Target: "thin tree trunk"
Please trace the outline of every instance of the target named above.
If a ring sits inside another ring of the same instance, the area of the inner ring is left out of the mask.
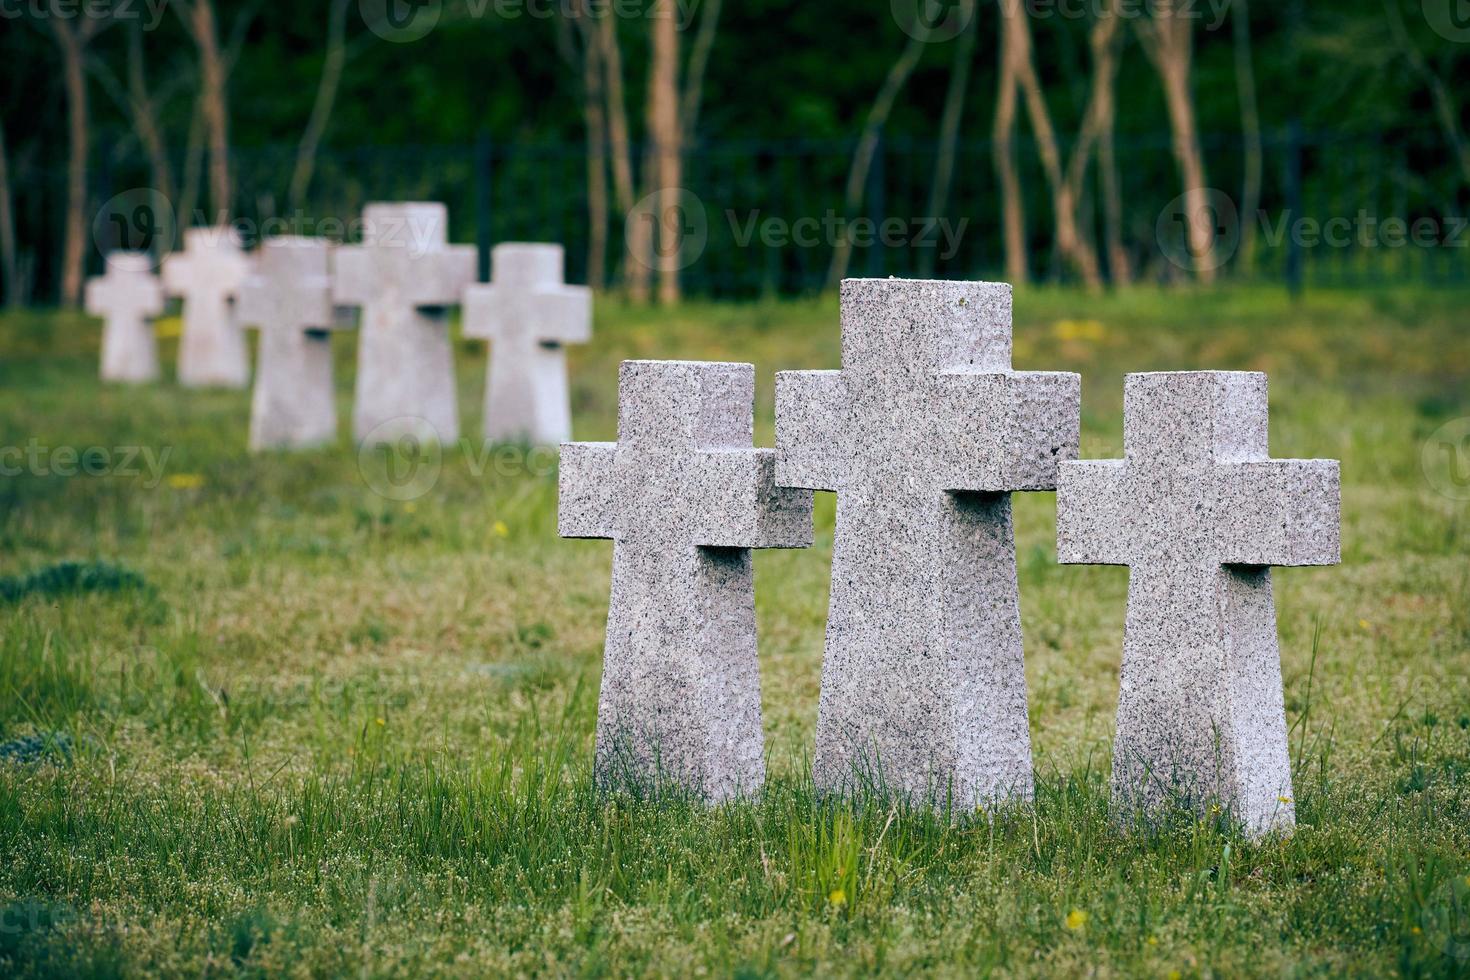
[[[51,16],[48,21],[62,58],[63,79],[68,109],[68,127],[67,201],[65,214],[60,301],[64,306],[75,307],[80,303],[86,260],[86,222],[90,144],[90,122],[84,56],[90,34],[85,30],[86,20],[78,27],[67,17]]]
[[[0,277],[3,281],[7,307],[13,309],[21,307],[24,293],[20,280],[14,217],[14,208],[8,155],[3,128],[0,124]]]
[[[702,104],[704,82],[713,47],[716,39],[723,0],[704,0],[699,29],[691,47],[680,111],[681,129],[688,139],[692,140],[696,131]]]
[[[209,148],[209,181],[212,224],[228,222],[232,209],[232,191],[230,166],[229,119],[227,84],[228,69],[219,44],[217,22],[213,0],[193,0],[192,4],[175,6],[197,48],[200,72],[200,102]]]
[[[680,34],[671,5],[661,14],[654,15],[649,129],[656,157],[658,204],[657,211],[658,242],[659,300],[665,307],[677,303],[681,299],[679,251],[682,245],[683,223],[679,208],[682,181],[683,143],[680,125]]]
[[[891,67],[867,115],[849,170],[845,191],[845,211],[854,216],[862,207],[869,176],[882,133],[896,101],[921,59],[926,43],[923,33],[915,31],[909,35],[908,40],[898,58]],[[844,234],[836,244],[828,276],[829,288],[836,289],[847,275],[852,249],[850,235]]]
[[[1429,91],[1437,120],[1445,140],[1452,152],[1461,172],[1462,180],[1470,185],[1470,145],[1461,128],[1461,110],[1453,91],[1432,67],[1409,35],[1396,0],[1384,0],[1384,6],[1395,41],[1401,53]]]
[[[1098,81],[1094,88],[1098,145],[1098,161],[1103,200],[1104,230],[1110,279],[1114,286],[1126,286],[1132,283],[1131,262],[1122,237],[1123,214],[1121,184],[1117,166],[1115,141],[1116,121],[1116,85],[1121,49],[1126,36],[1119,28],[1121,17],[1121,0],[1109,0],[1107,14],[1113,23],[1106,30],[1101,20],[1095,25],[1090,40]]]
[[[1253,271],[1256,247],[1256,216],[1259,209],[1263,174],[1263,144],[1254,73],[1248,0],[1232,0],[1231,14],[1233,31],[1235,67],[1241,115],[1244,154],[1241,205],[1241,232],[1240,247],[1241,263],[1248,273]]]
[[[1095,112],[1091,99],[1084,117],[1083,131],[1073,152],[1074,175],[1070,178],[1065,174],[1057,137],[1035,68],[1030,21],[1020,0],[1000,0],[1004,31],[1011,34],[1011,52],[1018,82],[1025,99],[1041,162],[1053,196],[1056,247],[1062,258],[1073,266],[1089,289],[1098,291],[1102,284],[1097,258],[1089,240],[1080,231],[1077,214],[1083,175],[1086,171],[1091,149],[1091,129]]]
[[[202,106],[196,101],[186,140],[185,156],[178,209],[178,218],[182,229],[193,226],[201,191],[205,152],[205,126]]]
[[[652,231],[645,218],[633,213],[636,202],[634,189],[633,150],[627,111],[622,55],[616,17],[609,11],[603,11],[598,22],[602,61],[604,67],[608,110],[607,114],[613,185],[619,210],[623,215],[625,249],[622,281],[630,301],[643,304],[648,301],[652,247]]]
[[[1179,10],[1180,0],[1156,0],[1153,20],[1137,22],[1138,34],[1144,50],[1160,76],[1171,125],[1173,151],[1183,184],[1187,241],[1199,281],[1209,284],[1216,280],[1214,245],[1215,232],[1207,191],[1204,162],[1191,87],[1194,21],[1189,10]]]
[[[1024,204],[1016,157],[1015,134],[1018,104],[1016,55],[1012,32],[1003,26],[1000,32],[1000,71],[992,133],[992,151],[1000,192],[1003,223],[1003,237],[1006,279],[1013,284],[1022,284],[1028,281],[1028,262],[1025,228]]]
[[[940,138],[931,185],[931,191],[926,218],[936,221],[943,217],[948,204],[956,162],[960,126],[978,35],[973,0],[963,0],[961,13],[967,26],[956,41],[940,129]],[[936,248],[925,248],[918,254],[918,267],[921,278],[929,278],[934,275],[936,264]]]
[[[327,45],[313,108],[299,144],[289,188],[288,202],[293,211],[303,208],[314,172],[319,149],[332,115],[347,57],[345,37],[346,20],[351,0],[332,0],[328,18]]]
[[[599,292],[605,289],[609,219],[608,140],[604,83],[605,78],[597,27],[590,20],[591,15],[584,0],[582,8],[574,14],[581,41],[580,51],[583,107],[587,146],[587,190],[589,235],[587,259],[588,286]]]

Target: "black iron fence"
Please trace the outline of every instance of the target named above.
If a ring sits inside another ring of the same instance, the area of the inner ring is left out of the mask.
[[[1207,260],[1185,249],[1176,166],[1167,134],[1120,138],[1117,149],[1122,243],[1136,278],[1147,281],[1188,280],[1204,262],[1230,278],[1280,282],[1287,286],[1462,285],[1470,281],[1466,180],[1436,129],[1367,134],[1303,133],[1290,127],[1264,135],[1258,207],[1248,213],[1243,198],[1247,159],[1238,134],[1204,139],[1214,251]],[[968,140],[956,148],[952,189],[938,208],[931,201],[938,147],[934,142],[891,139],[879,145],[859,208],[848,209],[843,195],[853,151],[851,141],[745,141],[701,144],[687,153],[676,221],[681,247],[676,258],[685,295],[731,297],[812,292],[826,287],[839,242],[852,241],[849,275],[997,278],[1004,274],[1001,197],[989,142]],[[348,235],[364,203],[376,200],[440,200],[450,206],[452,239],[488,247],[497,241],[558,241],[567,246],[569,280],[589,281],[589,219],[586,152],[583,144],[511,144],[484,138],[466,145],[339,148],[322,151],[307,204],[295,211],[284,201],[294,162],[294,147],[237,149],[233,162],[236,190],[234,215],[246,230]],[[60,170],[31,168],[20,176],[19,226],[32,261],[34,296],[54,296],[65,189]],[[1030,278],[1065,282],[1074,276],[1054,247],[1052,200],[1034,145],[1022,140],[1018,156]],[[150,199],[148,166],[136,147],[102,147],[94,174],[94,210],[106,220],[108,208]],[[623,239],[631,219],[614,204],[610,208],[603,280],[616,286],[628,272]],[[1109,273],[1096,166],[1085,184],[1078,215]],[[96,221],[91,266],[128,235],[128,221]]]

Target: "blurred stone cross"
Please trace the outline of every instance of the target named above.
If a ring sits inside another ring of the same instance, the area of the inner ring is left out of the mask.
[[[146,383],[156,381],[160,373],[156,336],[150,319],[163,313],[164,298],[160,282],[154,274],[151,255],[143,252],[115,251],[107,255],[105,275],[89,280],[84,301],[87,313],[105,318],[102,337],[100,376],[105,382]]]
[[[472,285],[466,292],[463,314],[464,335],[491,341],[483,436],[493,442],[526,442],[538,445],[557,445],[571,438],[571,419],[564,345],[590,340],[592,295],[588,288],[563,284],[564,251],[561,245],[508,243],[496,246],[492,253],[493,283]]]
[[[1218,805],[1256,836],[1293,826],[1294,807],[1270,566],[1328,565],[1339,561],[1339,474],[1337,461],[1269,459],[1267,377],[1257,372],[1133,373],[1124,382],[1124,459],[1064,463],[1058,494],[1058,550],[1060,562],[1128,565],[1130,575],[1113,767],[1113,794],[1121,812],[1152,813],[1179,803],[1207,816]]]
[[[322,239],[286,235],[265,241],[260,250],[255,272],[241,286],[237,317],[242,325],[260,328],[249,440],[251,451],[309,448],[334,443],[338,435],[330,330],[334,325],[329,268],[330,243]]]
[[[185,251],[165,257],[162,269],[166,294],[183,297],[183,327],[179,350],[178,380],[185,387],[244,388],[250,381],[250,368],[245,337],[235,318],[233,305],[238,289],[250,271],[250,261],[241,248],[240,236],[229,226],[192,228],[185,232]]]
[[[447,209],[440,203],[369,204],[364,210],[362,245],[335,249],[333,291],[335,304],[362,307],[354,415],[354,436],[359,443],[390,445],[407,436],[423,442],[451,443],[459,438],[459,420],[448,309],[459,302],[466,287],[475,280],[477,259],[474,247],[447,245]]]
[[[1016,372],[1011,369],[1011,288],[997,283],[856,279],[841,288],[842,371],[779,372],[776,385],[777,485],[838,492],[829,612],[821,685],[814,777],[823,791],[895,790],[917,801],[966,810],[1032,795],[1032,772],[1010,492],[1054,489],[1058,463],[1076,454],[1080,416],[1080,379],[1076,374]]]
[[[613,571],[597,729],[596,774],[601,786],[673,787],[715,802],[757,791],[765,778],[751,548],[805,548],[812,540],[811,494],[774,486],[774,451],[753,448],[754,368],[748,364],[627,360],[620,366],[618,443],[568,443],[562,447],[560,475],[560,534],[565,537],[614,539]]]

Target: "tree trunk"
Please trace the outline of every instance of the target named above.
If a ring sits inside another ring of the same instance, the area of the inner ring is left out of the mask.
[[[856,215],[862,207],[872,165],[882,133],[896,101],[921,59],[926,43],[921,32],[912,32],[899,57],[891,67],[868,113],[850,165],[845,191],[845,210],[850,217]],[[844,233],[836,244],[828,276],[828,287],[835,290],[847,275],[852,249],[850,235]]]
[[[1462,180],[1470,185],[1470,143],[1462,132],[1460,107],[1452,89],[1432,68],[1410,36],[1404,24],[1401,11],[1396,0],[1384,0],[1384,5],[1395,41],[1401,53],[1429,91],[1437,120],[1445,140],[1453,154],[1461,172]]]
[[[1094,249],[1079,227],[1077,214],[1081,188],[1091,151],[1091,129],[1095,112],[1091,98],[1084,116],[1083,130],[1073,151],[1074,177],[1065,176],[1057,137],[1035,68],[1030,22],[1021,0],[1001,0],[1002,30],[1009,36],[1010,54],[1017,81],[1024,95],[1041,162],[1053,196],[1056,247],[1062,258],[1072,265],[1090,290],[1099,290],[1103,282]]]
[[[608,133],[604,84],[605,77],[597,28],[590,20],[591,15],[584,1],[583,8],[574,14],[581,41],[580,51],[583,109],[587,146],[587,194],[589,233],[587,260],[587,274],[589,287],[598,292],[605,290],[609,216],[608,159]]]
[[[681,128],[686,138],[686,143],[694,138],[702,105],[704,79],[716,37],[723,0],[704,0],[699,29],[694,39],[688,64],[680,111]]]
[[[1126,35],[1119,29],[1121,20],[1121,0],[1109,0],[1107,11],[1112,26],[1106,27],[1102,19],[1095,25],[1090,40],[1098,81],[1094,87],[1100,180],[1102,186],[1104,229],[1110,279],[1114,286],[1126,286],[1132,283],[1131,262],[1122,237],[1123,214],[1121,184],[1117,166],[1115,142],[1116,120],[1116,84],[1121,48]]]
[[[956,41],[940,129],[940,138],[931,185],[931,191],[926,218],[937,221],[943,217],[948,204],[955,166],[960,127],[978,34],[973,0],[963,0],[961,16],[965,18],[966,28]],[[936,267],[936,248],[925,248],[918,254],[918,269],[921,278],[932,278]]]
[[[289,205],[293,211],[303,208],[314,172],[319,148],[332,115],[347,57],[345,38],[346,20],[351,0],[332,0],[328,20],[327,45],[313,108],[299,144],[288,193]]]
[[[682,244],[683,222],[680,207],[683,151],[680,121],[680,34],[673,10],[671,5],[653,16],[648,130],[652,141],[657,177],[657,263],[659,275],[658,301],[665,306],[676,304],[681,299],[679,257]]]
[[[64,235],[60,300],[65,307],[79,306],[85,273],[90,125],[84,56],[88,35],[81,26],[75,26],[69,18],[50,16],[48,20],[62,57],[63,78],[68,110],[68,143],[67,200],[64,221]]]
[[[217,22],[213,0],[194,0],[193,4],[175,6],[198,51],[200,75],[200,103],[209,149],[209,184],[212,213],[211,223],[222,224],[229,220],[232,209],[232,191],[230,170],[229,115],[226,85],[228,70],[219,44]]]
[[[1263,174],[1263,142],[1254,75],[1248,0],[1232,0],[1231,16],[1234,38],[1234,57],[1242,125],[1244,158],[1241,203],[1241,228],[1240,249],[1241,263],[1248,273],[1253,271],[1256,246],[1256,216],[1259,209]]]
[[[1013,284],[1022,284],[1028,281],[1028,262],[1025,228],[1024,204],[1016,158],[1015,133],[1017,114],[1017,67],[1012,32],[1006,29],[1003,22],[1000,33],[999,78],[992,133],[992,153],[1000,191],[1006,280]]]
[[[187,136],[184,164],[178,208],[178,217],[181,228],[186,229],[193,226],[201,191],[205,150],[204,116],[202,107],[196,99]]]
[[[9,166],[9,160],[3,128],[0,124],[0,273],[8,308],[15,309],[22,305],[24,291],[21,285],[15,232],[13,196]]]
[[[1199,281],[1209,284],[1216,280],[1216,264],[1214,250],[1215,229],[1207,192],[1204,163],[1191,87],[1194,20],[1189,10],[1179,10],[1180,0],[1156,0],[1153,20],[1138,22],[1138,35],[1146,53],[1160,77],[1170,120],[1173,151],[1183,184],[1187,241]]]

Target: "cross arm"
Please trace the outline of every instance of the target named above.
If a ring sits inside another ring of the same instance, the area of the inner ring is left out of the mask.
[[[779,485],[814,490],[838,490],[845,480],[845,457],[846,391],[841,371],[784,371],[776,374],[776,451],[775,480]]]
[[[940,481],[946,489],[994,492],[1049,490],[1056,488],[1059,464],[1077,456],[1080,425],[1080,375],[1060,372],[956,372],[939,374],[934,417]]]
[[[1220,528],[1221,561],[1226,564],[1262,566],[1300,566],[1337,564],[1340,560],[1340,474],[1337,460],[1276,459],[1223,464],[1219,468]]]
[[[503,291],[491,283],[470,283],[463,293],[461,314],[462,332],[465,337],[482,340],[493,339],[501,316],[501,305],[503,301]]]
[[[412,256],[413,267],[405,282],[405,297],[414,306],[427,308],[452,306],[459,303],[466,288],[477,280],[477,250],[471,246],[448,246]]]
[[[540,343],[581,344],[591,339],[592,291],[587,287],[563,285],[538,293],[534,299],[536,338]]]
[[[271,285],[264,276],[257,274],[249,277],[242,283],[238,292],[236,304],[236,318],[240,325],[248,327],[265,327],[275,318],[270,293]]]
[[[682,482],[685,500],[694,504],[693,543],[711,547],[757,548],[809,548],[813,539],[812,491],[776,485],[776,452],[768,449],[703,450],[689,457],[691,465]]]
[[[558,514],[558,529],[560,536],[570,538],[612,538],[616,536],[617,483],[614,474],[617,451],[615,443],[566,443],[561,446],[558,480],[559,497]]]
[[[1132,553],[1133,533],[1124,460],[1065,461],[1060,465],[1057,488],[1057,525],[1058,561],[1064,564],[1128,564]]]

